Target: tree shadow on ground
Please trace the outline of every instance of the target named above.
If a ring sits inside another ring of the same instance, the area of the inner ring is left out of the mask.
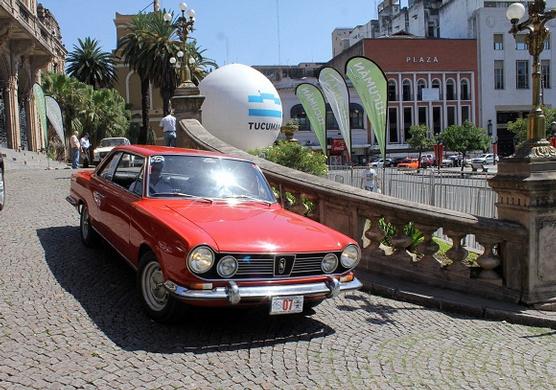
[[[362,295],[348,294],[344,298],[354,303],[351,305],[337,305],[338,309],[342,311],[348,312],[365,311],[367,316],[366,321],[371,324],[378,325],[392,324],[396,322],[392,317],[399,309],[393,307],[380,304],[373,302],[371,296]]]
[[[142,310],[135,288],[135,273],[116,252],[105,243],[99,243],[95,249],[84,248],[80,240],[79,227],[63,226],[37,230],[38,237],[45,252],[45,260],[58,283],[79,302],[91,319],[106,336],[124,350],[143,350],[151,352],[174,353],[186,352],[201,353],[216,351],[245,349],[324,337],[334,334],[335,330],[319,321],[302,315],[280,316],[269,316],[267,310],[257,309],[196,309],[184,311],[181,321],[172,325],[159,324],[148,318]]]

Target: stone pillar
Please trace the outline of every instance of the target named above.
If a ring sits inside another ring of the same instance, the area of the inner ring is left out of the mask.
[[[7,138],[8,148],[16,150],[20,148],[20,127],[19,114],[18,89],[17,76],[11,74],[5,84],[4,93],[4,100],[7,123]]]
[[[185,147],[187,146],[184,134],[179,122],[184,119],[195,119],[201,122],[202,120],[202,114],[201,107],[205,98],[204,96],[201,96],[198,87],[191,83],[189,83],[180,85],[180,87],[176,89],[175,95],[171,98],[172,106],[174,110],[174,114],[178,123],[176,127],[177,135],[176,146],[181,147]]]
[[[528,244],[526,248],[512,248],[513,263],[504,264],[506,274],[511,273],[518,273],[521,284],[522,302],[546,310],[556,310],[556,160],[547,158],[530,159],[510,158],[500,162],[498,166],[498,174],[488,182],[499,197],[497,205],[499,219],[520,223],[529,231]]]
[[[36,112],[34,95],[31,91],[24,99],[25,111],[26,115],[27,129],[28,147],[30,151],[39,151],[42,146],[41,139],[40,139],[42,135],[39,127],[37,121],[37,116]]]

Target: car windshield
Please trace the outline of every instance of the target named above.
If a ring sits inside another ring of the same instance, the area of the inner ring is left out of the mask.
[[[121,145],[128,144],[127,139],[123,138],[110,138],[108,139],[102,139],[100,142],[100,147],[108,147]]]
[[[250,201],[258,201],[266,203],[275,203],[276,200],[270,187],[258,167],[251,162],[215,157],[175,155],[156,155],[149,158],[148,195],[152,197],[172,197],[216,199],[236,199]]]

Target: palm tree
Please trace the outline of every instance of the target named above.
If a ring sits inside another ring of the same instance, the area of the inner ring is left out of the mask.
[[[86,37],[84,40],[78,39],[78,45],[74,45],[73,50],[68,56],[68,65],[67,70],[70,76],[74,77],[80,81],[97,88],[111,87],[116,80],[115,63],[112,55],[108,52],[103,52],[97,40]]]
[[[121,39],[118,43],[118,51],[124,62],[128,66],[137,73],[140,79],[141,91],[142,126],[139,133],[138,144],[146,144],[150,118],[149,115],[150,106],[149,95],[149,89],[151,78],[154,58],[149,54],[150,28],[150,14],[140,13],[133,17],[129,26],[130,32]]]
[[[188,60],[190,68],[192,80],[197,86],[201,81],[213,68],[217,68],[218,66],[214,60],[208,58],[203,55],[206,51],[206,49],[202,49],[201,46],[197,45],[196,39],[188,43],[186,48],[188,56]]]

